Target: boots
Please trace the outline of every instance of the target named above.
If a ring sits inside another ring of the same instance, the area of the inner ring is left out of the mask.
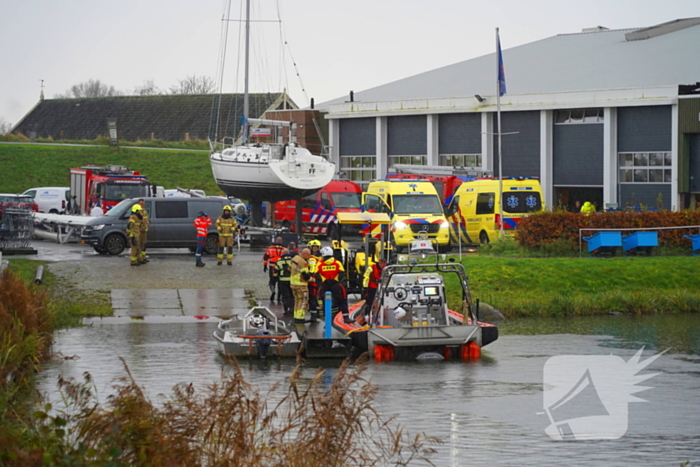
[[[270,300],[269,300],[272,305],[273,303],[275,298],[275,294],[273,292],[270,296]]]
[[[201,259],[198,258],[196,263],[196,267],[204,267],[205,265],[206,264],[202,262]]]

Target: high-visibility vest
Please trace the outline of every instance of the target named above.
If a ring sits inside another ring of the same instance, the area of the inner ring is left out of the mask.
[[[267,248],[263,256],[263,265],[270,266],[268,267],[273,268],[278,259],[282,256],[285,246],[278,244],[273,244]],[[272,261],[273,257],[275,259],[274,264]]]
[[[363,287],[377,289],[381,279],[382,269],[380,269],[377,263],[375,263],[366,269],[363,279]]]
[[[211,224],[211,220],[208,217],[204,218],[198,217],[194,221],[194,225],[196,229],[198,237],[207,237],[208,228]]]
[[[308,281],[303,278],[302,273],[308,273],[308,262],[300,255],[295,255],[291,260],[291,272],[290,279],[291,285],[303,286],[307,285]]]
[[[141,224],[141,220],[134,212],[129,218],[126,232],[128,237],[138,237],[140,234]]]
[[[318,270],[323,282],[327,280],[334,280],[338,281],[341,273],[345,271],[342,265],[338,260],[334,258],[329,259],[324,261],[319,265]]]
[[[289,254],[283,254],[277,262],[275,266],[276,275],[279,277],[280,281],[289,282],[291,279],[291,264],[292,256]]]

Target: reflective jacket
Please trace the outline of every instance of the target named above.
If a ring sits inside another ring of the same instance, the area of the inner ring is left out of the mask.
[[[221,215],[216,222],[216,229],[219,233],[220,237],[229,237],[233,236],[238,224],[233,216],[229,216],[229,218],[225,218]]]
[[[280,244],[274,243],[268,247],[265,252],[263,256],[263,265],[268,266],[272,269],[277,260],[283,254],[284,246]],[[271,260],[276,257],[274,264]]]
[[[291,254],[283,254],[277,262],[275,266],[275,273],[279,278],[280,281],[289,282],[291,279],[291,261],[293,257]]]
[[[377,289],[379,284],[381,280],[382,268],[379,267],[378,262],[366,269],[363,279],[363,287]]]
[[[309,277],[308,262],[300,255],[295,255],[291,260],[291,266],[290,264],[291,272],[290,281],[292,286],[306,286],[309,280],[304,277]]]
[[[148,230],[150,221],[149,220],[149,215],[146,209],[145,208],[140,211],[142,217],[141,222],[141,232],[147,232]]]
[[[198,237],[207,237],[208,228],[211,224],[211,221],[209,217],[204,218],[202,217],[197,217],[194,221],[194,225],[196,229]]]
[[[340,277],[344,270],[343,265],[335,258],[332,257],[324,261],[319,264],[318,271],[320,275],[323,282],[330,280],[340,281]]]
[[[596,208],[595,207],[591,202],[587,201],[586,201],[581,208],[580,212],[587,216],[591,214],[596,212]]]
[[[128,237],[137,237],[140,235],[141,227],[141,220],[137,214],[133,213],[129,218],[126,231]]]

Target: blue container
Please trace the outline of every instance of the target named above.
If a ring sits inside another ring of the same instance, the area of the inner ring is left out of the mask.
[[[692,243],[692,250],[695,251],[700,250],[700,234],[696,235],[684,235],[684,237],[690,239]]]
[[[623,251],[627,251],[634,250],[638,248],[643,248],[648,250],[652,247],[658,246],[658,232],[654,231],[639,231],[623,237],[622,242]]]
[[[594,252],[613,251],[614,248],[622,246],[622,241],[621,232],[609,232],[601,232],[589,237],[583,237],[583,240],[588,241],[588,253]]]

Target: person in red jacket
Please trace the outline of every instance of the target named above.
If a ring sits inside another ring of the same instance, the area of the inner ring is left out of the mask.
[[[333,249],[329,247],[323,247],[320,252],[324,260],[318,264],[318,272],[322,281],[319,291],[319,298],[324,301],[326,292],[331,292],[333,299],[333,313],[341,312],[346,323],[351,323],[352,321],[349,316],[349,313],[346,288],[342,284],[345,278],[345,272],[342,263],[333,257]]]
[[[285,248],[284,246],[282,237],[277,237],[274,243],[267,248],[263,256],[263,271],[269,273],[269,280],[268,284],[271,292],[270,299],[271,305],[275,299],[275,290],[278,285],[279,278],[276,274],[276,264],[282,255]],[[281,303],[282,297],[281,293],[278,289],[278,303]]]
[[[208,228],[211,224],[211,220],[207,213],[200,211],[197,217],[194,221],[197,236],[196,259],[196,267],[204,267],[205,265],[201,259],[202,252],[206,244],[207,238]]]
[[[380,258],[378,262],[373,264],[366,270],[363,281],[365,305],[365,314],[369,314],[376,295],[377,290],[381,280],[382,271],[386,267],[387,263],[386,258]]]

